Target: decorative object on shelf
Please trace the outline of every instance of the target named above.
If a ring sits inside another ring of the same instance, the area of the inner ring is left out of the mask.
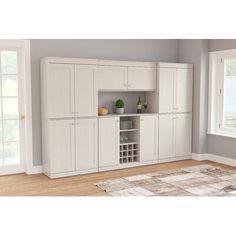
[[[124,101],[120,99],[118,100],[117,100],[115,105],[116,107],[116,113],[119,114],[123,114],[124,112]]]
[[[142,113],[142,102],[140,96],[139,99],[137,103],[137,113]]]
[[[147,112],[148,104],[146,100],[143,105],[144,109],[144,113],[146,113]]]
[[[108,113],[108,108],[104,107],[100,107],[99,109],[98,107],[98,115],[107,115]]]
[[[122,120],[124,121],[120,121],[120,129],[123,130],[132,129],[133,128],[133,124],[132,120]]]
[[[129,140],[127,135],[126,135],[122,138],[124,138],[124,143],[127,143],[128,141]]]

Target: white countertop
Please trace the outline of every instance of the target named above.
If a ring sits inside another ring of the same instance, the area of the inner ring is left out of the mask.
[[[123,114],[111,114],[103,115],[99,115],[98,118],[114,117],[124,117],[135,116],[139,116],[154,115],[158,115],[158,113],[125,113]]]

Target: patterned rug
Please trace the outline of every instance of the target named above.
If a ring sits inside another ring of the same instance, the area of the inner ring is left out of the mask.
[[[116,179],[97,183],[96,186],[97,186],[113,196],[236,196],[236,172],[231,171],[223,168],[216,167],[209,165],[199,165],[195,166],[178,169],[158,172]]]

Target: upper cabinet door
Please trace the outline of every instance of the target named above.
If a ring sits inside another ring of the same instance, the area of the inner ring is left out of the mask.
[[[149,91],[156,90],[156,68],[135,67],[129,67],[128,70],[128,89],[130,90]]]
[[[50,171],[52,173],[58,173],[74,171],[75,170],[75,166],[74,137],[74,119],[70,120],[59,120],[49,121],[49,144],[47,144],[49,148]]]
[[[177,157],[182,156],[186,156],[191,155],[191,149],[192,129],[192,115],[190,114],[177,114],[179,115],[175,115],[175,143],[175,149],[176,155]]]
[[[98,89],[106,91],[107,90],[120,91],[127,90],[127,67],[117,66],[98,66]]]
[[[77,117],[86,116],[96,116],[97,112],[97,66],[91,65],[75,65],[75,114]]]
[[[174,143],[175,145],[175,136],[174,123],[174,119],[173,115],[159,115],[159,159],[171,158],[175,156]]]
[[[192,86],[193,80],[192,69],[177,69],[176,78],[175,100],[174,108],[175,112],[191,112],[192,110]]]
[[[74,115],[74,65],[64,64],[50,64],[49,67],[49,77],[46,82],[48,85],[46,89],[47,89],[47,111],[50,119],[51,118],[64,118],[73,117]]]
[[[76,149],[75,154],[76,152],[76,170],[80,170],[98,169],[98,143],[97,145],[98,140],[97,133],[98,135],[97,128],[97,119],[95,118],[89,119],[80,119],[76,120],[75,127],[75,145]]]
[[[119,164],[119,130],[120,126],[118,117],[114,117],[110,118],[100,118],[99,121],[99,168],[106,167],[115,166]]]
[[[158,150],[157,152],[158,146],[158,116],[154,115],[150,116],[141,116],[140,119],[140,161],[153,161],[158,160]]]
[[[170,113],[174,111],[173,109],[174,101],[174,82],[176,74],[176,69],[174,68],[159,68],[158,70],[159,90],[159,113]]]

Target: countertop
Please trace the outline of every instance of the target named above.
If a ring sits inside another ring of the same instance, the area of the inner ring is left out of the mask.
[[[158,113],[125,113],[123,114],[111,114],[103,115],[99,115],[98,118],[114,117],[123,117],[138,116],[143,116],[154,115],[158,115]]]

